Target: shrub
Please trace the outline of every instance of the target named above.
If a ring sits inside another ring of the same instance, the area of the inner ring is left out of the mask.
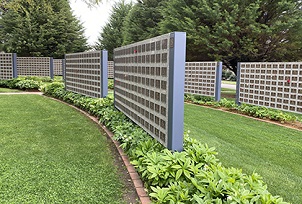
[[[22,80],[19,78],[15,78],[13,79],[7,80],[7,88],[14,89],[18,89],[18,86],[16,84]]]
[[[31,80],[22,80],[20,81],[15,84],[16,88],[23,90],[38,90],[42,84],[42,83],[37,81]]]
[[[114,80],[112,79],[108,79],[108,89],[114,89]]]
[[[0,80],[0,87],[13,89],[30,90],[40,90],[45,82],[52,82],[52,78],[51,80],[50,77],[46,77],[28,76],[20,76],[20,77],[12,79],[6,80]]]
[[[0,78],[0,87],[5,88],[9,87],[7,85],[7,80],[1,80]]]
[[[193,96],[195,95],[185,95],[185,101],[195,103],[195,104],[211,106],[216,108],[221,107],[225,108],[230,111],[235,111],[242,114],[258,118],[274,120],[274,121],[278,121],[282,123],[287,122],[292,122],[296,121],[301,122],[302,118],[300,118],[292,114],[275,109],[268,108],[263,106],[258,106],[246,104],[242,103],[241,105],[237,105],[234,101],[232,101],[225,99],[221,99],[219,102],[208,100],[208,98],[196,97]]]
[[[236,81],[236,76],[233,72],[228,69],[223,69],[222,72],[222,79],[225,80],[232,81]]]
[[[22,80],[31,80],[41,82],[53,82],[53,80],[49,77],[33,76],[20,76],[17,78],[20,78]]]
[[[48,95],[52,95],[56,89],[64,88],[64,84],[59,82],[53,82],[53,83],[46,85],[48,84],[45,84],[40,87],[40,92],[41,90],[44,94]]]

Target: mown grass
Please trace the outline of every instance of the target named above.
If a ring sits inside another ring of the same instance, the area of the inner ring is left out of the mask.
[[[124,203],[122,196],[124,186],[120,179],[114,162],[114,158],[110,149],[110,145],[105,136],[101,135],[97,125],[93,123],[87,118],[68,106],[41,96],[31,95],[2,95],[0,98],[0,146],[0,203]]]
[[[226,99],[235,101],[236,95],[236,90],[227,88],[221,88],[221,98],[226,98]]]
[[[190,136],[196,138],[210,146],[214,146],[219,153],[218,157],[225,166],[242,168],[244,172],[249,173],[256,172],[263,176],[264,180],[268,185],[269,191],[275,195],[281,195],[287,201],[294,203],[302,203],[302,132],[296,130],[290,129],[244,117],[207,108],[189,104],[185,104],[185,130],[190,130]]]
[[[225,84],[229,84],[236,85],[236,81],[231,81],[223,80],[222,83]]]
[[[22,92],[20,90],[5,88],[0,88],[0,93],[5,93],[18,92]]]

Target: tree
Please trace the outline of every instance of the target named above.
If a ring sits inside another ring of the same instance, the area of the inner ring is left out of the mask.
[[[15,7],[11,4],[8,10],[4,14],[1,20],[2,29],[0,29],[0,34],[4,51],[9,52],[14,52],[18,53],[18,56],[52,56],[56,58],[62,58],[65,53],[85,51],[87,48],[87,43],[84,36],[83,27],[77,19],[72,14],[71,9],[67,0],[32,0],[28,2],[27,0],[18,0],[19,4]]]
[[[139,0],[133,7],[126,18],[124,24],[123,35],[124,45],[128,44],[153,37],[159,35],[158,24],[162,17],[160,10],[163,0]]]
[[[128,14],[132,7],[132,4],[126,4],[124,0],[122,0],[114,5],[112,9],[113,9],[109,18],[109,22],[104,26],[101,33],[96,46],[97,49],[104,49],[108,50],[108,56],[109,60],[113,60],[113,49],[119,47],[124,44],[123,43],[123,37],[122,33],[123,25],[125,18]]]
[[[215,60],[222,60],[224,64],[236,74],[237,70],[237,62],[244,61],[281,61],[302,60],[302,24],[301,1],[293,0],[199,0],[168,0],[162,10],[163,19],[160,23],[161,32],[164,33],[178,30],[187,32],[187,59],[191,61],[208,59]]]

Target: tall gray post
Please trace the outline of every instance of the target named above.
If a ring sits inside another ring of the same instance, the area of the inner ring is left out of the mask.
[[[218,65],[216,71],[215,89],[215,101],[220,101],[221,97],[221,89],[222,73],[222,62],[218,62]]]
[[[237,65],[237,73],[236,88],[236,104],[240,105],[240,100],[239,102],[240,94],[240,72],[241,74],[240,62],[238,62]]]
[[[53,57],[50,57],[50,78],[53,79],[54,77],[54,62]]]
[[[168,99],[169,103],[168,107],[168,149],[175,151],[183,151],[183,137],[184,129],[183,125],[184,121],[184,89],[185,73],[186,41],[186,32],[175,32],[171,33],[170,40],[171,40],[170,44],[169,63],[169,87]]]
[[[12,57],[13,59],[12,58],[13,64],[12,62],[13,66],[13,68],[12,66],[13,70],[13,78],[17,78],[18,77],[17,62],[17,54],[15,53],[14,52]]]
[[[107,96],[108,92],[108,51],[106,50],[102,50],[101,53],[101,97],[103,98]]]

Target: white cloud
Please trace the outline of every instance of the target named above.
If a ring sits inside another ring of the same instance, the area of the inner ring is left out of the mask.
[[[103,3],[91,8],[81,0],[71,0],[70,5],[73,11],[73,14],[82,22],[85,29],[85,36],[87,37],[89,45],[94,45],[94,44],[97,40],[97,38],[102,29],[103,26],[107,23],[111,10],[112,7],[117,0],[111,1],[113,0],[109,1],[103,0]],[[129,0],[125,2],[129,2],[132,0]]]

